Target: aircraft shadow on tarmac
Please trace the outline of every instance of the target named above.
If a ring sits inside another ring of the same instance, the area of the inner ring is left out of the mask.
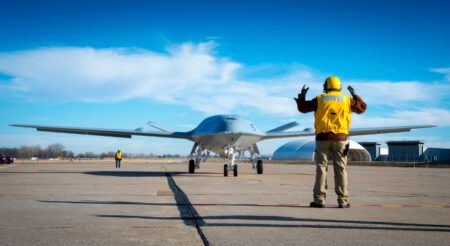
[[[228,215],[226,216],[206,216],[193,219],[200,219],[204,222],[199,225],[205,227],[263,227],[274,228],[278,227],[293,228],[313,228],[336,229],[350,229],[373,230],[413,231],[423,231],[446,232],[450,232],[450,225],[430,224],[404,223],[376,221],[339,220],[318,219],[308,218],[301,218],[282,216],[249,215]],[[159,220],[192,220],[192,217],[167,217],[145,216],[119,215],[96,215],[97,217],[108,218],[148,219]],[[205,222],[205,220],[231,220],[254,221],[267,221],[268,223],[216,223]],[[303,222],[326,223],[333,223],[331,224],[290,224],[270,223],[272,222]]]
[[[219,173],[215,173],[207,172],[201,173],[191,174],[187,172],[175,171],[120,171],[89,171],[87,172],[81,172],[84,174],[101,176],[124,177],[166,177],[168,173],[169,174],[173,176],[183,175],[184,176],[207,177],[217,177],[222,178],[222,175]]]
[[[32,172],[14,171],[0,172],[0,173],[13,174],[59,174],[57,173],[66,174],[83,174],[100,176],[123,177],[166,177],[167,172],[163,171],[59,171],[47,170],[45,171],[36,171]],[[214,177],[214,174],[218,177],[222,177],[222,175],[218,173],[202,173],[190,174],[188,172],[172,171],[169,173],[174,176],[180,175],[189,176],[200,176]]]
[[[53,203],[82,204],[100,204],[123,205],[134,205],[177,206],[181,216],[173,217],[139,216],[140,215],[103,215],[99,214],[94,216],[102,218],[135,219],[160,220],[183,220],[186,225],[192,226],[196,226],[199,231],[201,227],[259,227],[276,228],[280,227],[289,228],[312,228],[335,229],[385,230],[398,231],[422,231],[445,232],[450,232],[450,225],[408,223],[373,221],[341,220],[320,219],[308,218],[301,218],[282,216],[256,215],[227,215],[207,216],[203,217],[199,215],[195,208],[196,204],[192,204],[187,196],[184,192],[176,183],[172,176],[177,173],[157,172],[122,172],[101,171],[97,172],[92,172],[98,175],[114,175],[114,173],[119,173],[119,175],[141,175],[158,175],[167,177],[168,184],[174,195],[175,203],[152,203],[140,202],[118,201],[95,201],[91,200],[77,201],[54,201],[40,200],[40,202]],[[204,220],[242,220],[244,223],[216,223],[208,223]],[[257,207],[262,205],[254,204],[211,204],[215,206],[238,206]],[[282,224],[278,222],[299,222],[328,223],[326,224]],[[265,221],[268,223],[249,223],[249,221]]]
[[[165,217],[151,216],[127,215],[108,215],[98,214],[94,216],[105,218],[132,219],[159,220],[183,220],[188,225],[193,225],[192,220],[196,220],[200,227],[260,227],[275,228],[279,227],[292,228],[312,228],[335,229],[350,229],[373,230],[411,231],[423,231],[446,232],[450,232],[450,225],[434,224],[404,223],[395,222],[373,221],[342,220],[302,218],[283,216],[261,215],[235,215],[201,216],[192,217],[186,216]],[[160,203],[134,202],[124,201],[97,201],[93,200],[73,201],[55,201],[41,200],[38,202],[52,203],[75,204],[86,204],[117,205],[138,205],[161,206],[173,206],[184,207],[192,204]],[[238,206],[257,207],[266,205],[250,204],[214,204],[214,206]],[[246,222],[240,223],[209,223],[208,220],[241,220]],[[326,224],[281,224],[278,222],[301,222],[328,223]],[[265,221],[269,223],[247,223],[250,221],[256,221],[260,222]],[[290,208],[303,209],[310,207],[297,207]]]
[[[160,203],[142,202],[120,201],[100,201],[92,200],[70,201],[46,200],[37,200],[40,202],[50,203],[71,204],[78,204],[113,205],[135,205],[158,206],[186,206],[190,204],[183,203]],[[206,204],[204,203],[200,204],[196,204],[194,203],[189,205],[198,206],[222,206],[227,207],[232,206],[232,207],[236,206],[243,207],[281,207],[276,205],[260,204],[245,203],[233,204],[220,204],[216,203],[212,204]],[[294,205],[296,206],[283,205],[282,208],[309,208],[309,206],[302,206]]]
[[[90,171],[86,172],[83,172],[84,174],[102,176],[126,177],[166,177],[166,172],[164,171]],[[172,176],[173,175],[187,174],[187,172],[182,172],[176,171],[174,172],[170,172]]]

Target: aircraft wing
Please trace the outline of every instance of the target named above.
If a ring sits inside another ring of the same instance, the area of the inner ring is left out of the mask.
[[[433,125],[415,125],[411,126],[402,126],[388,127],[366,128],[357,128],[349,130],[349,136],[365,135],[376,134],[393,133],[400,132],[407,132],[413,129],[425,128],[436,127]],[[280,132],[267,132],[265,136],[261,140],[270,139],[281,138],[300,137],[313,136],[315,135],[314,131],[303,130],[305,131]]]
[[[66,127],[54,126],[27,125],[21,124],[14,124],[9,126],[17,127],[34,128],[38,131],[52,132],[63,133],[77,134],[90,135],[105,136],[114,137],[131,138],[133,135],[138,136],[165,137],[163,138],[175,138],[186,139],[191,140],[191,136],[190,132],[174,132],[152,131],[146,131],[138,129],[134,130],[107,129],[95,128]]]

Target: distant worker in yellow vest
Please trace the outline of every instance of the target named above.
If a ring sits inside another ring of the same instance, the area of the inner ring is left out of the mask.
[[[116,168],[120,168],[120,166],[122,158],[122,152],[119,150],[118,150],[115,155],[115,158]]]
[[[323,86],[324,90],[324,94],[319,95],[313,99],[308,101],[306,99],[306,94],[309,88],[304,85],[296,100],[298,110],[302,113],[315,112],[315,124],[316,146],[315,158],[316,164],[316,177],[313,191],[314,195],[314,201],[310,203],[310,207],[323,208],[325,203],[327,187],[327,170],[328,158],[331,157],[333,161],[335,181],[335,191],[338,197],[338,202],[339,208],[350,208],[347,175],[346,169],[347,163],[347,155],[349,147],[348,140],[348,135],[353,111],[361,115],[366,109],[367,105],[359,96],[355,94],[355,90],[351,86],[347,86],[352,98],[340,92],[342,88],[340,78],[333,76],[326,79]]]

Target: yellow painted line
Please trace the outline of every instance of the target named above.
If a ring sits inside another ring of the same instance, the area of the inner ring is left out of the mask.
[[[161,190],[163,191],[157,191],[157,196],[174,196],[174,193],[171,191],[165,190]]]
[[[12,164],[14,165],[8,165],[0,167],[0,169],[5,169],[5,170],[12,167],[16,166],[16,164]]]

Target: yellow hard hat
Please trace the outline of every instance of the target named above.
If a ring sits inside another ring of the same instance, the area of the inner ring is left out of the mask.
[[[327,90],[335,89],[341,91],[342,85],[341,87],[341,82],[339,78],[340,77],[334,76],[330,76],[325,80],[324,87],[324,91],[329,91]]]

